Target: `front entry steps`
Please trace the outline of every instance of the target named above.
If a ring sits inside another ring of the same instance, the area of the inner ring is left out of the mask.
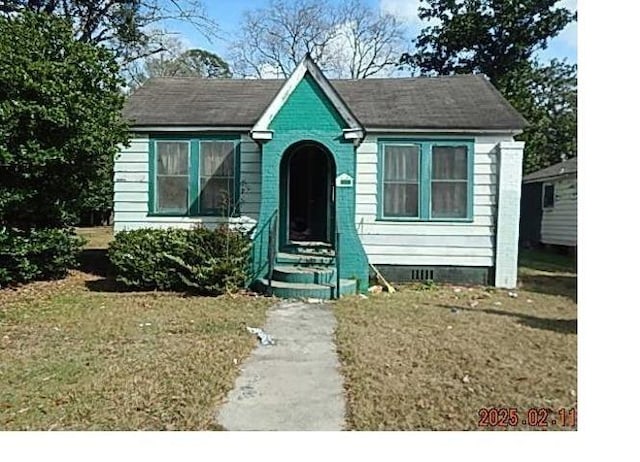
[[[285,248],[276,255],[276,263],[273,270],[271,288],[272,294],[280,298],[295,299],[315,298],[320,299],[336,299],[336,279],[335,254],[333,250],[325,244],[305,243],[300,245],[296,243]],[[346,279],[340,278],[340,295],[351,295],[357,292],[357,284],[354,279]],[[269,283],[267,277],[257,280],[256,286],[258,290],[267,293]]]
[[[330,285],[286,282],[273,279],[272,282],[271,291],[274,296],[285,299],[302,299],[313,298],[327,300],[336,298],[335,293],[336,289],[335,285]],[[349,279],[341,279],[340,290],[340,296],[356,294],[356,281]],[[259,287],[262,292],[268,293],[268,280],[264,278],[258,280]]]

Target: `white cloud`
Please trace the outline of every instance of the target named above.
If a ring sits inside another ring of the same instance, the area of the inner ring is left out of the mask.
[[[578,32],[577,22],[573,22],[566,27],[555,39],[556,40],[571,48],[577,48],[577,30]],[[566,8],[573,12],[577,11],[577,0],[561,0],[557,6]]]
[[[388,13],[393,15],[403,22],[412,27],[416,27],[420,26],[421,22],[420,18],[418,16],[418,8],[421,0],[380,0],[380,8],[382,12]]]
[[[260,72],[261,78],[266,79],[280,79],[284,78],[282,72],[275,66],[271,64],[265,63],[260,66]]]
[[[572,11],[576,11],[577,9],[577,0],[561,0],[558,4],[557,6],[567,8]]]
[[[420,0],[380,0],[380,11],[394,15],[408,26],[414,30],[419,30],[423,24],[418,15],[418,9],[420,4]],[[574,48],[577,47],[577,24],[574,22],[565,28],[557,38],[557,40],[561,41],[566,45]],[[573,11],[577,11],[577,0],[560,0],[556,6],[558,8],[563,7]]]
[[[361,37],[357,39],[354,33],[354,29],[358,29],[358,24],[347,21],[338,24],[334,30],[334,36],[328,43],[325,51],[324,56],[329,58],[328,62],[319,64],[325,64],[325,73],[331,78],[351,78],[351,70],[348,64],[354,54],[365,64],[372,62],[374,68],[380,65],[389,58],[391,58],[396,61],[406,45],[403,38],[390,39],[380,46],[376,54],[372,48],[367,51],[360,50],[356,51],[356,41],[364,39]],[[383,66],[383,68],[367,76],[384,77],[390,77],[397,74],[398,70],[394,64],[390,66]],[[361,69],[358,78],[362,78],[361,74],[366,69]]]

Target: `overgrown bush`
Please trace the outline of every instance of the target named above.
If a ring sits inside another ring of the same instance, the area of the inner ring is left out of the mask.
[[[247,278],[250,253],[250,240],[244,233],[231,229],[227,226],[221,226],[212,231],[202,227],[187,230],[177,229],[142,229],[118,232],[109,247],[108,255],[116,275],[116,280],[131,288],[185,291],[191,290],[215,295],[236,291],[244,286]]]
[[[0,15],[0,223],[19,229],[64,227],[76,222],[81,208],[111,205],[113,160],[120,143],[126,143],[129,137],[127,126],[120,114],[125,100],[119,66],[112,52],[103,47],[90,44],[76,39],[70,23],[53,15],[23,11],[15,15]]]
[[[84,241],[70,229],[37,229],[21,230],[10,228],[0,228],[0,287],[37,280],[62,278],[66,275],[69,269],[77,266],[79,254]]]

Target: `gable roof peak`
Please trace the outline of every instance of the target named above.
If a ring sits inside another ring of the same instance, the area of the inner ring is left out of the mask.
[[[278,92],[251,130],[251,136],[255,139],[266,140],[271,139],[271,133],[269,129],[270,124],[281,109],[290,96],[307,74],[315,81],[346,123],[348,127],[345,132],[349,131],[351,139],[354,133],[361,134],[360,138],[364,135],[363,128],[361,124],[347,105],[315,62],[309,53],[306,53],[304,57],[298,64],[292,73]]]

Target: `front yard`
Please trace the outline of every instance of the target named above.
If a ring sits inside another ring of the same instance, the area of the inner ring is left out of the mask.
[[[242,323],[254,326],[263,324],[267,308],[273,301],[260,297],[194,297],[168,293],[118,293],[102,276],[84,271],[76,271],[64,281],[32,283],[16,290],[0,290],[0,430],[38,430],[61,429],[90,430],[125,430],[150,429],[202,430],[219,428],[213,420],[214,410],[234,384],[239,365],[255,345],[255,339],[246,333]],[[98,249],[109,241],[109,233],[104,230],[90,231],[89,249]],[[100,258],[90,253],[91,259]]]
[[[368,299],[344,298],[334,307],[338,322],[336,336],[346,387],[349,428],[360,430],[468,430],[499,427],[479,427],[481,408],[516,408],[519,418],[517,429],[535,429],[539,427],[523,423],[530,408],[548,408],[547,429],[561,429],[559,410],[577,408],[577,332],[576,275],[566,261],[544,258],[532,253],[524,253],[520,277],[523,285],[514,298],[505,291],[482,287],[426,286],[407,287],[394,294],[371,295]],[[541,419],[547,411],[538,411]]]
[[[244,325],[261,326],[273,299],[252,296],[200,297],[158,292],[121,292],[105,275],[104,248],[111,238],[108,228],[81,231],[89,240],[81,268],[63,281],[30,283],[16,290],[0,290],[0,430],[94,429],[103,430],[169,429],[188,430],[219,429],[212,416],[232,386],[240,365],[255,345],[255,339],[245,332]],[[577,319],[575,266],[571,260],[523,251],[520,272],[521,287],[514,293],[490,288],[421,285],[405,286],[398,293],[345,298],[333,305],[338,322],[336,337],[346,388],[348,428],[359,430],[470,430],[479,428],[481,408],[516,408],[519,415],[518,429],[536,428],[522,423],[529,409],[551,408],[546,429],[561,429],[559,410],[577,408]]]

